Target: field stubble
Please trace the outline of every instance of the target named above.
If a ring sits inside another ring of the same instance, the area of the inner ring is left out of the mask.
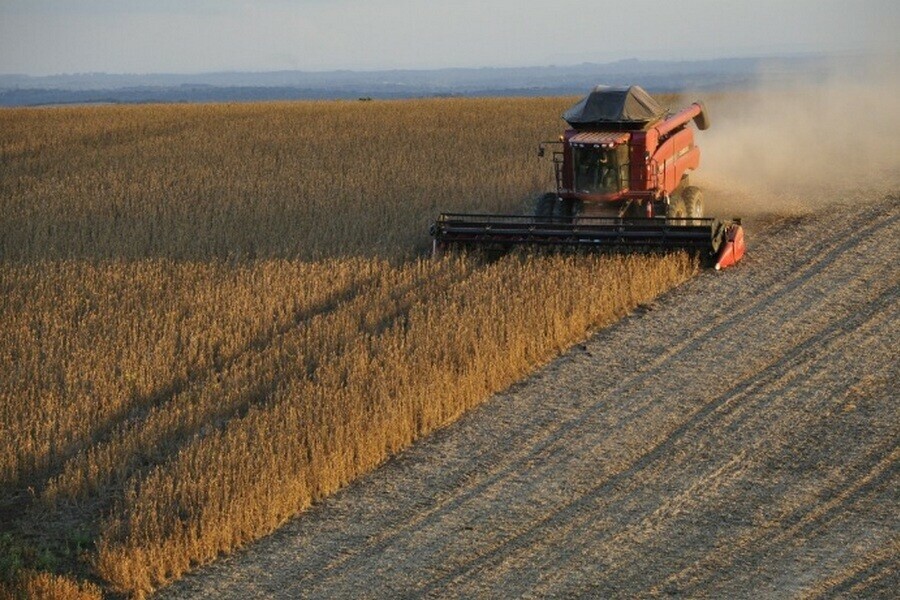
[[[490,263],[462,256],[435,261],[420,258],[428,222],[439,208],[512,211],[548,184],[549,169],[532,156],[535,141],[555,135],[564,100],[510,100],[79,108],[0,111],[0,147],[4,168],[0,183],[0,285],[3,307],[0,323],[0,525],[9,554],[23,557],[2,566],[8,578],[23,565],[92,576],[109,589],[139,596],[261,535],[538,366],[594,328],[611,322],[690,276],[697,268],[688,257],[508,256]],[[93,594],[97,589],[21,570],[26,586]]]

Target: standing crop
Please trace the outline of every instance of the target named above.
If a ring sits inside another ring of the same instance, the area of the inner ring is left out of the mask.
[[[516,211],[548,184],[549,169],[532,155],[534,141],[554,135],[565,99],[439,100],[358,104],[345,102],[79,108],[0,111],[0,507],[0,530],[33,566],[96,579],[108,588],[140,596],[203,563],[258,537],[521,377],[579,339],[690,276],[696,267],[688,257],[534,256],[514,253],[490,264],[466,256],[424,259],[428,223],[439,209]],[[64,579],[24,574],[19,584],[65,588]]]

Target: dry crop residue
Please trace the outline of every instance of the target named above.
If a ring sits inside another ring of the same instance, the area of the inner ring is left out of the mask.
[[[896,264],[900,203],[895,196],[866,207],[835,208],[827,215],[779,222],[754,238],[746,264],[722,277],[709,273],[670,293],[636,318],[626,319],[575,349],[258,544],[164,590],[162,597],[392,597],[398,594],[450,597],[586,597],[684,595],[695,597],[756,597],[760,595],[845,596],[888,596],[900,586],[897,490],[900,485],[900,407],[892,396],[900,383],[896,350],[900,345],[900,267]]]

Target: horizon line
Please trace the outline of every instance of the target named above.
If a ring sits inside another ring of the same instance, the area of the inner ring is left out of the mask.
[[[344,73],[433,72],[491,70],[520,70],[557,68],[562,69],[589,66],[607,66],[628,63],[701,63],[730,60],[769,60],[792,59],[842,58],[881,55],[886,53],[867,50],[834,52],[819,51],[742,55],[732,55],[710,58],[675,59],[657,58],[640,58],[634,57],[604,61],[585,61],[577,63],[555,64],[509,65],[455,66],[431,67],[337,68],[317,70],[311,69],[237,70],[219,70],[180,72],[176,71],[122,72],[96,71],[64,72],[36,75],[12,72],[0,73],[0,77],[19,77],[33,79],[74,76],[119,76],[123,77],[231,75],[256,75],[290,73],[317,74]]]

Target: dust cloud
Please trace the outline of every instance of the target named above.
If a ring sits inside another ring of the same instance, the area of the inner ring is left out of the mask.
[[[696,135],[702,154],[702,166],[692,178],[705,190],[706,213],[720,217],[802,213],[819,210],[828,204],[878,200],[887,194],[900,192],[900,59],[893,57],[876,60],[838,64],[816,80],[782,82],[776,71],[762,75],[762,83],[752,90],[709,95],[693,94],[705,100],[712,119],[712,128]]]

